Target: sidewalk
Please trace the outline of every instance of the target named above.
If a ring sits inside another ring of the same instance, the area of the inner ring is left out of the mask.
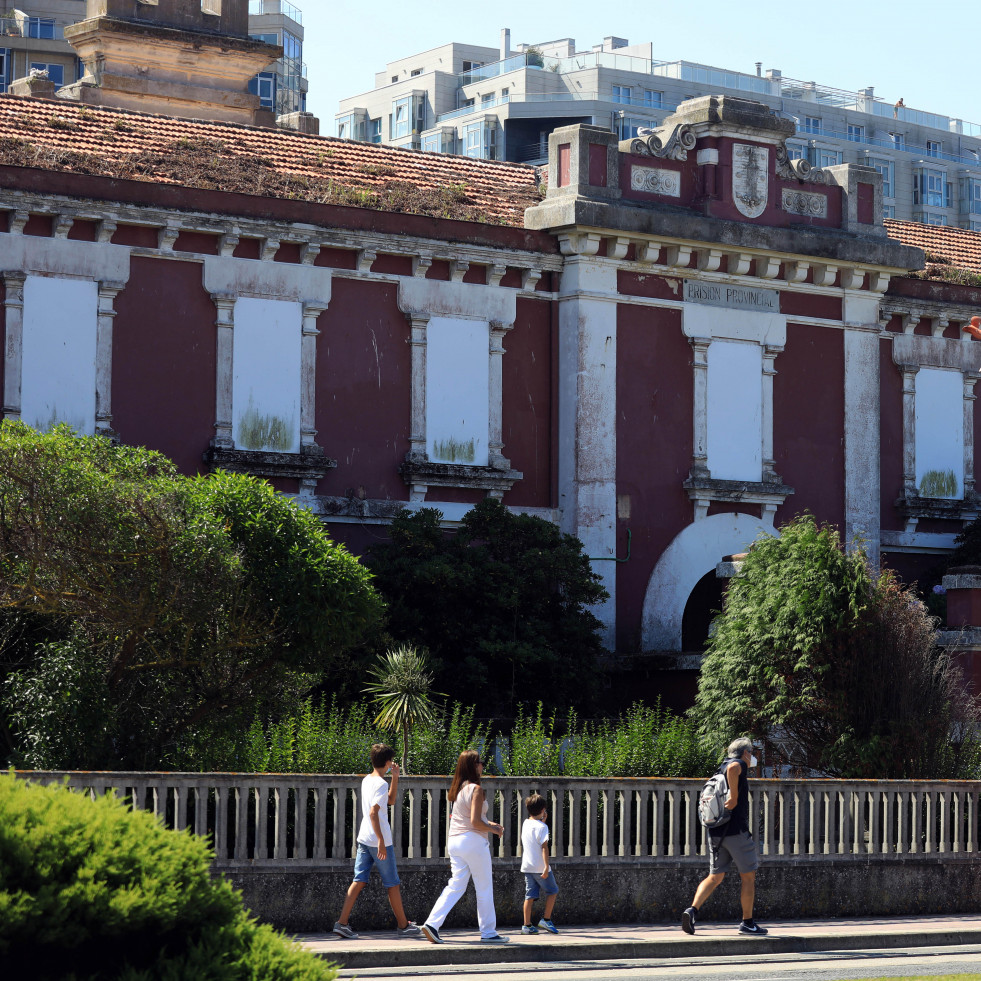
[[[398,940],[392,932],[363,933],[358,941],[346,940],[331,934],[304,934],[297,937],[304,947],[347,969],[630,959],[741,955],[749,948],[761,953],[788,953],[981,944],[981,914],[954,916],[817,920],[771,921],[763,923],[770,931],[767,937],[754,938],[736,934],[737,923],[708,922],[698,925],[695,937],[684,934],[677,924],[563,926],[559,920],[560,934],[521,935],[519,927],[501,926],[499,931],[510,938],[510,944],[500,946],[480,944],[476,930],[441,930],[446,943],[436,946],[424,940]]]

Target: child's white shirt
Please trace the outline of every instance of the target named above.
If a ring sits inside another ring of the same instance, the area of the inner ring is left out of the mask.
[[[373,805],[379,804],[378,814],[379,824],[386,847],[391,846],[393,838],[388,815],[388,803],[389,783],[373,771],[362,780],[361,801],[362,819],[359,830],[357,841],[370,847],[378,847],[379,843],[370,819],[370,812]]]
[[[521,832],[522,852],[521,873],[544,873],[545,866],[542,849],[549,840],[549,830],[547,825],[543,822],[534,818],[526,818],[523,823]]]

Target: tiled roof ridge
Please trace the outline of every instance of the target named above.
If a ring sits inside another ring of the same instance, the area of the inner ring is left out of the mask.
[[[0,102],[9,100],[13,104],[28,102],[51,105],[59,108],[92,113],[105,113],[151,120],[164,120],[189,123],[204,126],[225,128],[232,131],[248,131],[267,136],[279,135],[316,142],[354,145],[372,152],[383,152],[442,158],[456,158],[467,161],[468,165],[480,167],[512,169],[528,173],[537,173],[539,167],[521,162],[491,160],[394,146],[387,144],[376,144],[322,134],[312,134],[287,128],[262,126],[224,120],[214,120],[197,117],[177,116],[112,106],[94,105],[68,99],[13,95],[9,93],[0,93]]]
[[[937,278],[942,269],[963,270],[972,273],[981,273],[981,232],[954,226],[931,225],[900,219],[883,219],[888,236],[906,245],[921,248],[927,255],[927,268],[920,278]]]
[[[263,197],[296,199],[385,211],[522,227],[525,209],[540,201],[538,169],[530,165],[411,150],[295,131],[97,106],[67,100],[9,96],[0,98],[0,164],[113,178],[143,180],[207,190],[237,192]]]

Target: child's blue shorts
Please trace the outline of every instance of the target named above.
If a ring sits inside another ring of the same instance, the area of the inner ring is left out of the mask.
[[[395,850],[393,846],[387,846],[385,860],[378,860],[378,849],[358,842],[353,881],[368,883],[372,867],[377,867],[384,887],[389,888],[400,884],[400,879],[396,868]]]
[[[556,895],[559,890],[555,878],[553,870],[550,868],[548,876],[543,879],[540,873],[524,873],[526,882],[525,891],[525,900],[537,900],[543,892],[547,896]]]

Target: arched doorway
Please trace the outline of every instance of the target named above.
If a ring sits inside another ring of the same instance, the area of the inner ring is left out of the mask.
[[[691,593],[685,606],[682,619],[682,627],[681,650],[686,653],[702,653],[707,645],[711,623],[721,609],[727,580],[719,578],[714,569],[700,579]]]
[[[739,513],[727,513],[709,516],[694,522],[681,531],[662,554],[650,578],[644,600],[642,627],[642,650],[682,652],[685,610],[693,593],[703,579],[712,574],[724,555],[745,551],[760,535],[776,535],[773,525],[755,516]]]

